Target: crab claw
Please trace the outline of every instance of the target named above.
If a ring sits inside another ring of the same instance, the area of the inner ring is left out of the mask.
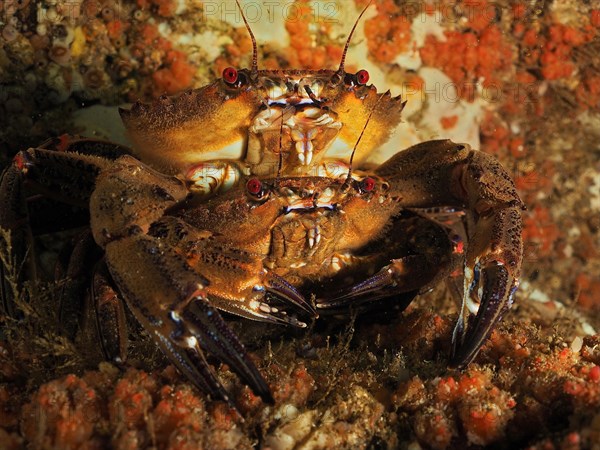
[[[242,344],[221,317],[217,310],[211,306],[201,291],[195,291],[193,300],[182,313],[177,323],[177,327],[172,333],[171,338],[184,348],[184,354],[176,352],[172,356],[186,362],[186,356],[192,364],[183,367],[189,379],[194,380],[207,392],[214,396],[222,398],[235,408],[232,401],[222,385],[209,368],[203,353],[204,349],[232,367],[249,386],[265,401],[272,404],[274,402],[269,388],[265,381],[249,358]]]
[[[325,298],[317,300],[317,307],[322,310],[346,308],[350,305],[354,306],[358,304],[376,301],[397,294],[414,291],[415,296],[423,284],[419,276],[430,269],[427,265],[423,255],[410,255],[393,260],[373,275],[358,283],[344,288]]]
[[[317,308],[324,313],[338,313],[349,307],[357,307],[361,309],[370,309],[379,306],[383,300],[394,296],[393,306],[398,310],[403,310],[417,294],[430,289],[451,272],[453,261],[451,257],[453,245],[449,238],[447,228],[411,212],[405,212],[393,219],[389,226],[389,234],[395,236],[393,243],[385,239],[373,246],[382,253],[375,258],[355,258],[354,263],[363,265],[367,271],[369,266],[381,267],[376,273],[357,283],[348,285],[348,279],[352,280],[351,273],[342,273],[341,280],[345,286],[336,292],[328,293],[326,297],[317,299]]]
[[[446,139],[421,143],[396,154],[376,170],[376,174],[386,179],[390,186],[390,194],[398,198],[399,205],[405,208],[429,208],[433,206],[458,208],[465,212],[467,237],[464,267],[465,282],[460,316],[454,331],[451,363],[456,366],[465,366],[475,358],[480,347],[506,311],[510,308],[519,279],[523,252],[521,211],[526,208],[518,195],[513,181],[497,159],[490,155],[470,149],[467,144],[456,144]],[[475,317],[469,318],[470,313],[474,313]]]
[[[465,262],[464,291],[460,315],[453,333],[453,349],[450,363],[457,366],[465,366],[473,360],[479,349],[494,327],[511,306],[519,283],[519,275],[522,256],[520,203],[516,202],[512,206],[489,210],[476,221],[475,231],[468,249]],[[470,320],[469,314],[476,314]]]
[[[264,315],[263,319],[271,322],[291,325],[303,328],[307,327],[306,323],[299,320],[294,316],[289,314],[284,310],[277,307],[280,303],[283,308],[288,308],[290,304],[298,308],[310,317],[317,317],[315,309],[296,288],[284,279],[271,271],[267,271],[263,281],[262,289],[266,290],[265,297],[270,302],[261,304],[262,308],[254,313],[258,315],[262,311]]]
[[[517,194],[512,181],[496,160],[490,156],[480,152],[472,152],[466,162],[454,169],[458,191],[470,208],[469,215],[473,223],[471,227],[465,260],[463,301],[459,318],[453,334],[453,350],[450,363],[457,366],[465,366],[475,358],[479,349],[494,327],[513,303],[514,294],[518,286],[523,252],[521,211],[525,208]],[[476,314],[474,318],[468,319],[469,313]]]
[[[466,292],[461,313],[453,333],[453,345],[451,359],[451,364],[460,367],[469,364],[477,354],[479,349],[494,327],[513,303],[514,294],[518,286],[518,279],[511,275],[504,264],[498,261],[489,263],[482,269],[476,267],[469,276],[465,276],[465,286]],[[483,287],[480,304],[474,303],[479,301],[478,294],[479,286]],[[476,314],[474,318],[469,322],[467,317],[469,312]]]

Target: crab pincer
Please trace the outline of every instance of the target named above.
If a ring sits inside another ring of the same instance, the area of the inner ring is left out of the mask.
[[[424,142],[398,153],[376,169],[371,179],[369,192],[361,192],[361,215],[355,215],[365,223],[375,224],[374,217],[387,217],[384,238],[375,239],[367,246],[371,258],[361,263],[371,270],[378,268],[374,274],[317,300],[317,307],[321,313],[337,313],[349,308],[378,308],[386,298],[395,297],[394,306],[403,310],[417,294],[428,290],[462,266],[464,274],[464,292],[458,320],[453,334],[451,364],[463,367],[473,360],[488,335],[511,305],[518,283],[522,258],[521,211],[524,207],[515,189],[514,183],[496,159],[486,154],[446,140]],[[459,212],[466,230],[466,253],[456,251],[451,229],[431,217],[431,210]],[[345,258],[348,264],[360,264],[360,252]],[[346,220],[351,220],[353,208],[348,203]],[[355,238],[364,234],[378,234],[365,228]]]
[[[465,210],[467,239],[464,263],[464,293],[458,321],[453,336],[453,352],[450,363],[457,366],[465,366],[474,359],[483,343],[503,315],[511,306],[519,280],[523,252],[521,211],[526,208],[518,195],[513,181],[495,158],[482,152],[470,149],[467,145],[454,143],[446,139],[419,144],[395,155],[377,169],[376,173],[387,180],[403,208],[412,209],[451,206]]]

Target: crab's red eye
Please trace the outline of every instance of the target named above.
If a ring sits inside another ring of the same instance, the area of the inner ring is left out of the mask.
[[[257,196],[261,193],[263,188],[260,180],[256,178],[252,178],[247,181],[246,187],[248,192],[253,195]]]
[[[373,178],[369,177],[367,177],[362,180],[360,184],[361,190],[365,192],[369,192],[373,190],[375,188],[376,182]]]
[[[238,72],[235,68],[231,67],[228,67],[224,69],[222,74],[224,81],[230,84],[235,84],[238,79]]]
[[[368,82],[370,77],[368,71],[363,69],[361,70],[360,70],[356,73],[356,77],[358,84],[363,85],[364,85]]]

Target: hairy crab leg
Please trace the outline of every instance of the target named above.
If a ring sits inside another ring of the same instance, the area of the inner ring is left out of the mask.
[[[59,140],[50,140],[43,144],[44,148],[32,148],[18,153],[14,158],[12,163],[3,173],[0,180],[0,196],[4,203],[0,211],[0,228],[3,233],[0,245],[3,261],[0,265],[3,309],[11,316],[15,315],[14,301],[17,296],[25,275],[25,265],[28,255],[31,274],[35,279],[35,268],[34,259],[31,254],[32,243],[30,221],[44,224],[49,218],[35,218],[40,214],[44,214],[49,208],[41,208],[41,212],[35,208],[28,207],[28,200],[32,195],[43,194],[49,198],[74,205],[86,207],[93,189],[95,176],[112,162],[108,158],[89,155],[73,151],[71,144],[77,142],[76,148],[80,151],[79,143],[91,141],[74,138],[73,142],[66,136]],[[104,148],[104,154],[117,156],[124,151],[123,147],[99,141],[93,141],[97,149]]]
[[[19,177],[24,184],[25,194],[42,194],[48,197],[70,204],[79,205],[87,207],[90,196],[94,189],[96,177],[112,163],[112,158],[117,158],[124,154],[126,148],[101,141],[83,140],[78,140],[69,145],[65,144],[66,150],[58,150],[54,148],[32,148],[18,153],[7,171],[8,174],[14,173],[13,177]],[[81,151],[85,144],[92,144],[98,150],[99,154],[108,156],[99,156],[89,151]]]
[[[210,274],[206,276],[191,265],[186,255],[185,241],[183,237],[172,245],[169,240],[156,234],[160,228],[154,225],[164,218],[164,213],[187,198],[189,193],[183,180],[159,173],[129,156],[123,156],[116,161],[98,177],[95,190],[90,200],[91,222],[95,240],[105,249],[106,264],[112,277],[137,320],[148,330],[155,341],[176,366],[199,388],[227,401],[233,406],[231,399],[206,361],[205,352],[211,353],[229,365],[264,401],[273,402],[268,386],[241,343],[225,322],[206,294],[211,283]],[[201,240],[211,233],[195,230],[192,240]],[[106,215],[105,210],[112,211],[113,215]]]
[[[95,333],[99,338],[104,356],[109,361],[124,362],[127,357],[127,326],[123,301],[113,286],[109,272],[104,261],[100,261],[94,269],[90,299],[91,304],[87,305],[88,314],[92,316],[94,326],[84,326],[85,331],[91,331],[90,328],[94,328]]]
[[[395,196],[400,206],[407,208],[426,208],[438,206],[454,206],[465,210],[468,223],[468,240],[465,258],[465,285],[460,316],[453,337],[453,354],[450,362],[457,366],[464,366],[473,360],[484,341],[505,312],[510,308],[519,280],[523,248],[521,233],[522,227],[521,211],[525,208],[516,191],[513,181],[495,158],[482,152],[472,150],[466,145],[456,144],[446,139],[419,144],[397,154],[376,169],[376,174],[384,178],[390,185],[390,195]],[[472,320],[468,317],[470,312],[476,314]]]
[[[128,305],[140,323],[150,330],[151,336],[176,365],[200,388],[219,398],[223,398],[232,404],[228,395],[206,362],[204,350],[211,352],[221,360],[227,362],[265,401],[272,401],[269,389],[260,373],[235,335],[221,317],[217,309],[210,305],[204,291],[209,282],[194,271],[183,257],[167,244],[147,235],[139,234],[110,242],[106,246],[106,262],[112,276],[120,288]]]

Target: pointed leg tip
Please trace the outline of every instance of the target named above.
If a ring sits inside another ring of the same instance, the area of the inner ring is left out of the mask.
[[[470,348],[464,346],[451,353],[449,361],[448,366],[455,369],[462,370],[469,366],[477,356],[479,352],[480,348]]]
[[[515,292],[518,286],[518,279],[502,261],[492,260],[487,262],[479,270],[476,265],[470,273],[475,275],[473,280],[469,283],[465,291],[466,304],[472,296],[476,294],[480,287],[484,288],[480,299],[476,298],[479,307],[475,316],[465,317],[457,323],[453,336],[453,345],[449,363],[451,367],[462,369],[468,366],[477,356],[492,332],[512,305]]]
[[[275,400],[269,388],[268,390],[260,394],[259,394],[264,403],[268,404],[270,406],[274,406],[275,404]]]

